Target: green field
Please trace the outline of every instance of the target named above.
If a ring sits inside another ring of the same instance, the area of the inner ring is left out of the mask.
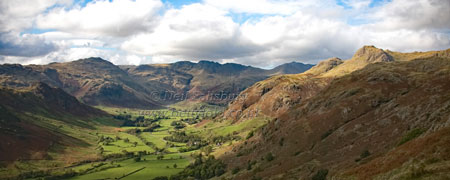
[[[59,179],[132,179],[137,180],[144,179],[148,180],[158,176],[169,176],[179,173],[194,160],[193,154],[205,153],[206,154],[225,151],[220,149],[228,146],[246,136],[248,132],[266,123],[268,119],[258,118],[237,124],[232,124],[228,121],[213,121],[209,120],[201,125],[196,125],[203,119],[199,113],[173,114],[174,108],[158,110],[144,114],[142,110],[136,109],[124,109],[98,106],[102,110],[114,115],[114,118],[94,119],[90,122],[71,120],[69,124],[59,120],[46,117],[34,117],[42,120],[40,125],[61,133],[71,136],[82,141],[67,142],[78,146],[70,148],[65,148],[56,146],[48,153],[54,158],[49,160],[23,161],[18,161],[13,164],[18,169],[32,169],[33,177],[51,177]],[[4,175],[24,173],[19,170],[6,171],[8,168],[0,168],[0,173]],[[175,122],[184,126],[177,128]],[[205,150],[207,146],[212,150]],[[185,133],[177,136],[180,132]],[[156,127],[149,130],[152,126]]]
[[[132,174],[121,179],[151,179],[158,176],[169,176],[177,173],[181,171],[185,167],[189,164],[190,158],[188,153],[174,153],[165,155],[163,159],[157,160],[156,155],[151,155],[141,156],[142,160],[136,163],[134,159],[128,159],[120,161],[114,162],[113,165],[120,165],[120,167],[116,167],[96,172],[94,172],[84,175],[71,178],[74,179],[80,180],[85,179],[113,179],[121,177],[129,173],[139,169],[144,168],[142,170]],[[174,164],[176,164],[178,168],[173,168]]]

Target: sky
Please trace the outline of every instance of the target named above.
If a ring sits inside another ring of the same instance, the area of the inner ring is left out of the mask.
[[[331,57],[350,58],[356,50],[364,45],[374,45],[379,48],[402,52],[450,49],[450,0],[280,0],[102,0],[1,0],[0,5],[0,63],[45,64],[52,62],[64,62],[91,57],[100,57],[116,64],[135,64],[168,63],[184,60],[190,61],[209,60],[221,63],[237,63],[265,68],[270,68],[280,64],[294,61],[313,64]]]

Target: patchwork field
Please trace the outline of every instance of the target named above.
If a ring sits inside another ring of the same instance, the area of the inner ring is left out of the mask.
[[[232,124],[228,121],[213,120],[209,116],[205,117],[204,112],[216,109],[212,106],[200,111],[198,107],[192,108],[198,110],[190,110],[185,105],[183,110],[173,107],[168,109],[156,110],[124,109],[98,106],[97,108],[111,114],[113,118],[98,118],[87,121],[81,121],[75,118],[61,116],[62,120],[55,117],[26,114],[30,121],[37,118],[40,120],[38,125],[50,130],[57,134],[65,134],[64,141],[66,145],[58,144],[52,145],[43,159],[44,155],[36,154],[37,159],[22,159],[0,166],[0,177],[10,177],[62,179],[151,179],[161,176],[169,177],[182,171],[200,155],[208,158],[210,154],[217,156],[227,152],[233,143],[238,143],[248,135],[251,131],[267,122],[268,118],[257,118],[237,124]]]
[[[179,173],[194,160],[195,154],[212,154],[223,153],[233,142],[237,142],[248,134],[252,130],[266,123],[266,119],[262,118],[251,120],[244,123],[234,125],[227,122],[217,122],[209,120],[199,123],[202,119],[198,113],[194,113],[182,115],[172,113],[173,110],[156,110],[152,112],[146,111],[146,113],[138,109],[120,109],[108,107],[98,107],[118,118],[127,116],[128,119],[136,124],[136,119],[152,121],[150,124],[133,126],[129,125],[123,126],[101,128],[95,134],[97,137],[97,153],[104,157],[108,157],[105,161],[88,163],[72,167],[69,169],[80,175],[69,178],[73,179],[152,179],[159,176],[170,176]],[[175,122],[181,122],[181,129]],[[182,136],[177,136],[179,133],[186,133]],[[157,128],[149,130],[148,126]],[[197,119],[194,123],[188,120]],[[174,137],[169,141],[167,137]],[[211,150],[205,150],[207,146]]]

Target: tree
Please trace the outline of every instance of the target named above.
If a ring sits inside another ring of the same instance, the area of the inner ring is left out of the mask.
[[[252,137],[253,137],[254,133],[253,131],[250,131],[246,137],[246,139],[248,139]]]
[[[153,178],[153,180],[168,180],[170,179],[166,176],[160,176]]]
[[[312,180],[326,180],[326,177],[328,173],[328,170],[326,169],[320,169],[312,178]]]
[[[157,160],[161,160],[165,157],[163,155],[159,155],[158,157],[157,155]]]
[[[270,152],[266,154],[265,159],[265,160],[270,161],[274,160],[274,157],[272,153]]]
[[[237,174],[240,170],[240,168],[238,167],[236,167],[232,170],[232,174]]]
[[[175,164],[177,163],[173,164],[173,168],[177,168],[177,164]]]
[[[370,152],[368,150],[364,150],[361,154],[360,157],[362,159],[367,157],[370,156]]]
[[[214,149],[210,146],[205,146],[207,147],[202,148],[202,152],[204,152],[207,157],[213,150]]]

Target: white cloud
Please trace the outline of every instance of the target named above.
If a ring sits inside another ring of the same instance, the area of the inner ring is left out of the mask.
[[[71,0],[16,0],[12,1],[0,1],[0,55],[7,56],[19,56],[28,57],[45,55],[59,48],[54,43],[47,41],[43,38],[37,35],[29,34],[20,34],[20,32],[32,27],[35,17],[51,6],[60,5],[67,5],[71,4]]]
[[[131,56],[127,55],[123,52],[114,50],[107,50],[88,47],[73,47],[69,48],[64,48],[58,51],[54,51],[45,55],[41,56],[32,57],[14,56],[4,56],[0,63],[10,63],[33,64],[47,64],[53,62],[66,62],[85,58],[92,57],[100,57],[104,59],[108,60],[115,64],[127,64],[146,63],[150,62],[148,58],[141,56]]]
[[[404,52],[419,51],[438,50],[448,48],[450,48],[450,35],[429,30],[425,30],[415,31],[403,29],[401,30],[381,32],[372,32],[368,33],[367,39],[369,39],[371,43],[381,48]]]
[[[219,0],[204,0],[205,4],[221,9],[237,13],[248,13],[280,15],[288,15],[293,14],[299,11],[303,11],[309,8],[324,7],[332,5],[333,6],[335,5],[334,1],[326,0],[321,1],[311,0],[301,0],[303,1],[295,0],[244,0],[246,1],[238,0],[225,0],[227,1]]]
[[[0,32],[20,31],[24,29],[32,26],[35,16],[41,13],[51,6],[58,5],[68,5],[72,3],[72,0],[5,0],[0,2]]]
[[[130,0],[116,0],[112,1],[104,0],[94,1],[87,4],[86,7],[77,7],[67,11],[65,8],[56,8],[50,11],[49,13],[39,16],[36,23],[38,28],[49,29],[55,29],[76,34],[83,34],[105,36],[126,36],[138,33],[144,31],[150,31],[157,21],[158,11],[162,7],[162,3],[158,0],[138,0],[134,1]]]
[[[173,58],[179,58],[191,60],[206,59],[211,59],[218,60],[228,58],[246,56],[256,52],[261,48],[254,45],[244,38],[240,33],[239,25],[232,21],[231,17],[226,16],[227,12],[215,8],[210,6],[199,4],[193,4],[179,9],[172,9],[167,11],[158,27],[152,33],[140,34],[124,42],[122,48],[127,51],[139,54],[157,56]]]
[[[381,48],[399,51],[434,50],[450,48],[450,0],[419,0],[415,1],[399,0],[377,2],[375,6],[368,0],[342,0],[344,6],[340,6],[333,0],[318,1],[314,0],[230,0],[226,1],[216,0],[205,0],[200,3],[185,5],[178,9],[170,6],[164,6],[160,0],[112,0],[100,0],[89,3],[84,7],[77,5],[63,7],[59,4],[72,3],[63,1],[48,1],[34,0],[34,4],[11,8],[14,1],[0,1],[0,14],[0,30],[6,38],[1,39],[0,62],[45,63],[52,61],[67,61],[94,56],[99,56],[117,64],[133,64],[173,62],[179,60],[194,60],[207,59],[222,62],[233,62],[264,67],[269,67],[295,60],[311,63],[334,56],[348,59],[361,45],[372,44]],[[19,33],[30,27],[56,30],[35,35]],[[238,17],[249,18],[244,21]],[[28,9],[27,13],[19,13]]]
[[[342,3],[352,8],[356,9],[360,10],[358,9],[363,9],[369,7],[370,3],[371,5],[372,0],[342,0]]]
[[[418,0],[414,1],[404,0],[395,0],[394,2],[388,3],[384,6],[379,8],[373,15],[367,17],[378,22],[374,28],[387,31],[402,29],[420,30],[423,29],[450,29],[450,1],[446,0]]]
[[[28,57],[39,56],[47,54],[57,49],[57,46],[52,43],[45,42],[45,39],[41,38],[38,36],[29,34],[25,34],[21,36],[18,36],[12,33],[0,33],[0,55],[11,56],[21,56]]]

